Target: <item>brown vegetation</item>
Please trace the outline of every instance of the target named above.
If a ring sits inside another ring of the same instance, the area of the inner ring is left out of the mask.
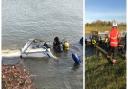
[[[102,31],[102,32],[106,31],[110,31],[112,26],[112,22],[108,21],[104,21],[98,20],[97,21],[90,23],[86,23],[85,26],[85,33],[90,33],[92,31]],[[124,23],[119,23],[118,25],[118,29],[121,31],[125,31],[126,29],[126,24]]]
[[[21,64],[16,64],[18,65],[2,65],[2,89],[36,89],[34,88],[33,87],[32,81],[29,74],[26,70]]]

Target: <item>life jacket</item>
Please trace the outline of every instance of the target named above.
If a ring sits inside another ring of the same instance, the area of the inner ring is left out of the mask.
[[[92,44],[95,45],[96,44],[96,40],[94,39],[92,39]]]
[[[117,29],[113,28],[112,29],[109,35],[110,39],[110,46],[113,47],[117,47],[118,46],[118,42],[119,32]]]

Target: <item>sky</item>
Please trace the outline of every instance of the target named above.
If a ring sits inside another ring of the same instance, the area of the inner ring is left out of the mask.
[[[126,22],[126,0],[85,0],[85,23],[89,23],[97,20],[109,21],[116,20],[118,22]]]

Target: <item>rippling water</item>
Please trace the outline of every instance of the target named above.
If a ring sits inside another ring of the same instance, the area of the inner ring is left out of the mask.
[[[3,45],[2,49],[6,49],[10,48],[13,49],[17,48],[21,48],[28,39],[33,38],[38,38],[47,41],[52,41],[53,39],[53,37],[58,36],[62,39],[65,38],[69,40],[71,42],[75,42],[79,40],[82,35],[82,0],[78,1],[79,0],[33,0],[35,1],[27,0],[3,0],[2,7],[2,47]]]
[[[71,50],[67,53],[62,53],[57,55],[58,57],[58,59],[56,60],[51,58],[51,59],[46,58],[40,59],[24,59],[24,62],[26,66],[32,75],[32,78],[37,88],[38,89],[83,89],[83,75],[82,77],[83,70],[83,66],[82,61],[81,65],[75,65],[73,60],[72,59],[71,55],[72,51],[76,51],[75,49],[69,49]],[[82,55],[82,47],[79,48],[81,49],[77,50],[78,51],[76,52],[80,55],[81,61],[83,56],[82,57],[81,53]]]
[[[83,76],[82,69],[83,71],[82,65],[83,67],[82,63],[78,66],[74,66],[74,63],[71,57],[71,53],[78,53],[79,57],[80,55],[82,61],[82,48],[78,43],[80,39],[82,36],[83,29],[82,22],[83,24],[82,17],[82,0],[30,0],[3,0],[2,3],[2,48],[5,53],[10,53],[15,52],[12,50],[17,50],[23,47],[23,46],[28,39],[33,38],[41,39],[43,40],[52,42],[55,36],[59,36],[61,40],[65,38],[65,39],[69,40],[70,44],[72,45],[69,52],[67,53],[63,53],[59,54],[59,59],[57,60],[45,58],[37,59],[24,59],[24,62],[26,66],[32,75],[32,78],[38,89],[82,89],[82,80]]]

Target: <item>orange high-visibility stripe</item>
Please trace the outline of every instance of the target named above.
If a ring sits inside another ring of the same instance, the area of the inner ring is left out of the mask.
[[[118,44],[118,42],[109,42],[112,44]]]

